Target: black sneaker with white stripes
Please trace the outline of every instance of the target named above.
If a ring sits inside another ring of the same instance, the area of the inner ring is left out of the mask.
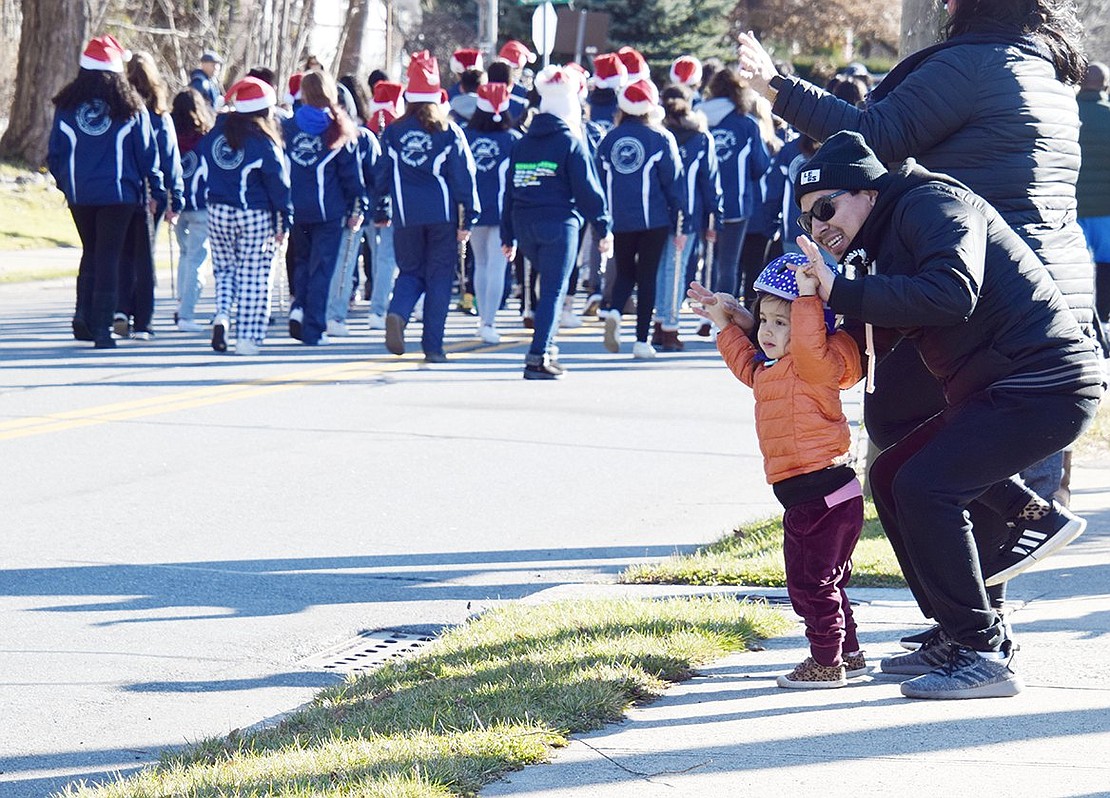
[[[1011,523],[1015,531],[999,553],[989,573],[983,573],[985,586],[997,585],[1009,580],[1033,566],[1037,562],[1056,552],[1074,540],[1085,530],[1086,521],[1072,513],[1066,508],[1054,501],[1048,514],[1037,520],[1022,519]]]
[[[919,675],[927,673],[939,667],[948,661],[951,648],[954,644],[939,625],[929,630],[931,634],[923,641],[917,649],[908,653],[882,659],[879,666],[883,673],[905,675]]]

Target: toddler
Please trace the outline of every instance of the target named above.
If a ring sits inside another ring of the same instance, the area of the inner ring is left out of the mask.
[[[750,314],[726,294],[711,295],[696,283],[689,295],[703,303],[697,312],[718,326],[717,348],[735,376],[754,390],[756,429],[768,481],[783,506],[784,550],[788,593],[795,612],[804,619],[811,655],[776,682],[783,688],[833,688],[847,685],[847,678],[868,673],[845,588],[851,576],[851,557],[863,525],[862,489],[851,467],[836,464],[850,446],[850,432],[838,393],[861,379],[860,351],[846,332],[833,332],[817,290],[817,281],[800,270],[807,264],[805,256],[792,252],[770,262],[755,281],[756,299]]]

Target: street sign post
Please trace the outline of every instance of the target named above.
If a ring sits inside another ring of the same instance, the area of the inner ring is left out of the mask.
[[[544,67],[548,66],[551,54],[554,48],[557,26],[557,17],[553,2],[544,2],[535,9],[532,18],[532,39],[537,50],[543,57]]]

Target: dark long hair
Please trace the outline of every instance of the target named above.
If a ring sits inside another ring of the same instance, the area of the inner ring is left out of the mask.
[[[1081,43],[1084,35],[1083,27],[1078,18],[1073,0],[960,0],[945,26],[946,39],[960,34],[996,31],[1003,29],[1029,35],[1041,41],[1051,53],[1057,77],[1062,83],[1077,84],[1085,73],[1087,58]]]
[[[349,91],[355,106],[355,112],[358,118],[358,123],[364,123],[369,120],[368,103],[366,93],[356,76],[349,74],[341,76],[337,81]]]
[[[446,113],[439,103],[418,102],[407,102],[404,115],[397,122],[412,118],[416,120],[423,130],[429,133],[445,132],[448,128],[449,120]]]
[[[133,54],[125,69],[128,80],[142,98],[150,114],[160,116],[168,111],[167,92],[166,87],[153,58],[149,53],[140,51]]]
[[[190,87],[175,95],[172,102],[171,117],[178,135],[202,135],[208,132],[213,127],[215,120],[215,115],[209,103],[196,89]]]
[[[692,91],[683,85],[673,84],[665,88],[661,94],[661,100],[665,113],[662,125],[673,133],[685,130],[706,131],[706,120],[703,114],[694,114],[692,106]]]
[[[226,114],[226,120],[223,127],[223,131],[229,146],[236,150],[241,149],[246,140],[253,136],[259,136],[267,138],[280,148],[284,146],[283,138],[270,113],[270,109],[266,108],[246,113],[233,112]]]
[[[301,85],[302,102],[306,105],[327,110],[332,118],[323,136],[324,144],[330,149],[335,150],[356,139],[358,135],[356,126],[343,108],[339,106],[336,83],[330,75],[319,70],[314,70],[303,74]]]
[[[60,90],[53,100],[55,107],[61,110],[73,110],[83,103],[93,100],[102,100],[108,105],[110,118],[116,121],[125,120],[139,113],[144,107],[143,100],[126,79],[123,74],[99,70],[91,70],[82,68],[75,79]]]
[[[515,122],[511,115],[507,110],[501,113],[501,118],[498,122],[493,119],[493,114],[480,108],[475,110],[470,120],[467,124],[467,129],[479,132],[500,132],[508,130],[514,127]]]

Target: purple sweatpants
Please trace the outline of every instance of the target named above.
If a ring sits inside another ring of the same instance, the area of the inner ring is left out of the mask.
[[[819,663],[827,666],[841,664],[841,653],[860,651],[854,619],[845,589],[851,577],[851,557],[861,532],[863,520],[863,499],[858,493],[858,481],[828,497],[811,500],[789,508],[784,515],[784,554],[788,594],[795,612],[804,619],[812,657]],[[837,501],[846,492],[858,494]],[[854,485],[856,490],[845,490]]]

